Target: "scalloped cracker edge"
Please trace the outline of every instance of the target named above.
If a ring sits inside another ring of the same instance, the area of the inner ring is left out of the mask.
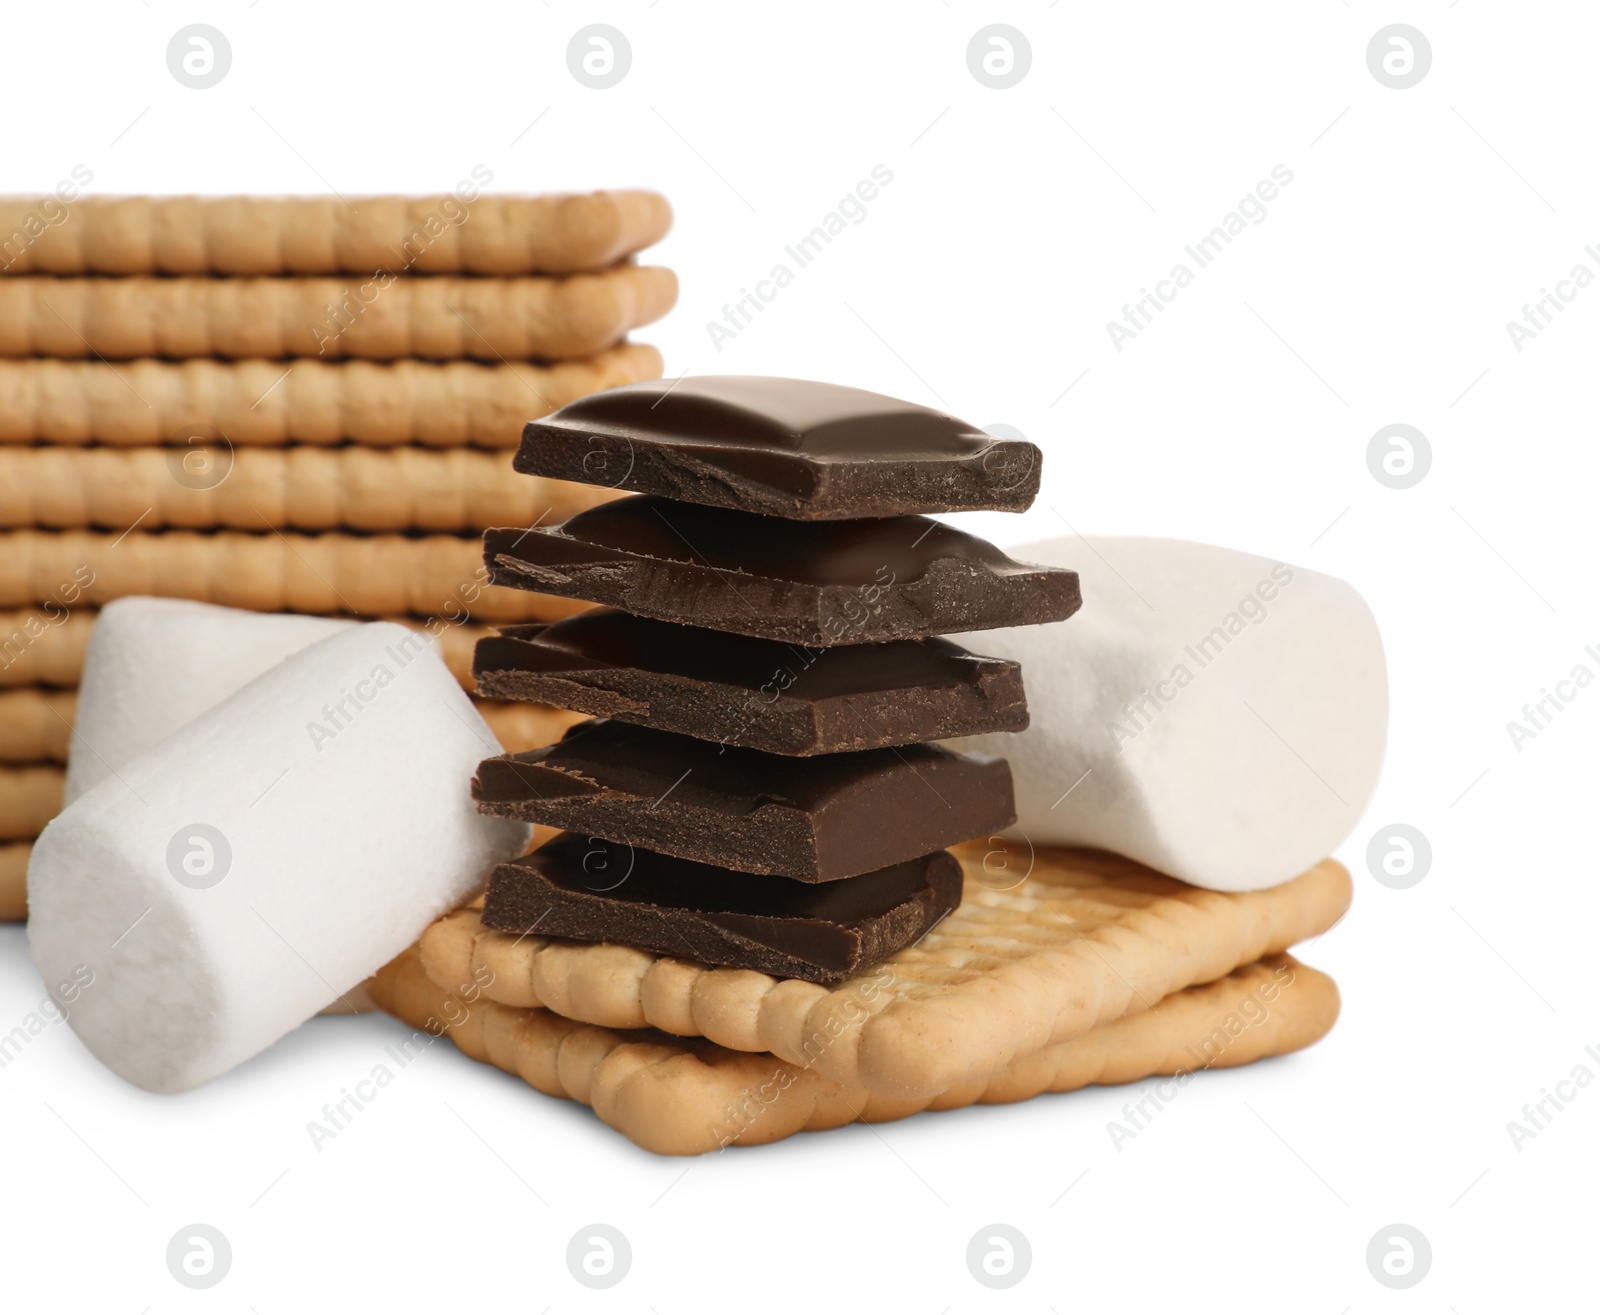
[[[492,974],[486,997],[514,1007],[542,1006],[576,1021],[614,1028],[651,1027],[676,1036],[703,1037],[732,1050],[770,1053],[787,1062],[813,1067],[827,1080],[893,1097],[925,1097],[991,1072],[1198,983],[1210,982],[1325,931],[1343,915],[1352,896],[1349,874],[1331,859],[1274,889],[1226,894],[1191,887],[1118,856],[1096,851],[1038,849],[1028,878],[1011,889],[996,890],[981,847],[958,849],[967,877],[963,903],[924,939],[854,981],[833,989],[749,971],[710,968],[636,949],[485,931],[475,909],[460,910],[431,927],[420,942],[421,961],[435,983],[467,982]]]
[[[814,1068],[792,1065],[771,1055],[733,1051],[705,1041],[674,1038],[655,1030],[617,1031],[574,1021],[540,1008],[517,1008],[486,999],[481,976],[450,992],[430,979],[415,947],[379,972],[368,987],[378,1006],[420,1031],[406,1045],[428,1044],[421,1034],[446,1035],[469,1057],[516,1075],[541,1092],[588,1104],[603,1121],[646,1150],[671,1155],[699,1154],[735,1144],[757,1145],[853,1122],[882,1123],[920,1112],[1021,1101],[1040,1094],[1166,1075],[1181,1089],[1197,1071],[1238,1065],[1304,1048],[1324,1036],[1337,1018],[1340,997],[1331,978],[1286,956],[1274,956],[1237,969],[1220,980],[1174,993],[1148,1009],[1099,1025],[1081,1036],[1016,1060],[998,1072],[919,1098],[895,1098],[832,1082]]]

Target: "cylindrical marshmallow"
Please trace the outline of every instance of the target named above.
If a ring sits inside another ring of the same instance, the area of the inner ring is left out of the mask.
[[[1304,568],[1210,545],[1164,539],[1071,537],[1009,549],[1018,560],[1074,568],[1081,575],[1083,609],[1065,622],[955,636],[973,651],[1020,661],[1032,723],[1024,733],[973,737],[959,746],[1007,756],[1014,775],[1020,833],[1033,843],[1091,846],[1119,852],[1194,885],[1225,891],[1256,890],[1286,881],[1332,853],[1359,821],[1378,779],[1387,736],[1387,679],[1382,641],[1371,612],[1351,584]]]
[[[98,614],[85,655],[64,794],[68,803],[285,658],[355,622],[306,615],[261,613],[178,599],[135,596],[111,601]]]
[[[526,847],[528,827],[478,815],[468,789],[477,762],[500,747],[425,635],[386,622],[347,628],[286,659],[75,800],[39,837],[29,870],[29,944],[46,981],[91,980],[71,1006],[70,1024],[90,1049],[115,1072],[141,1087],[165,1093],[193,1088],[248,1059],[362,981],[485,881],[492,866]]]

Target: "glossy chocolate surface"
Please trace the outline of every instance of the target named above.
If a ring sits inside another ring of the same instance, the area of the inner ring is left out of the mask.
[[[876,642],[1059,620],[1075,612],[1081,601],[1076,572],[1019,563],[986,541],[925,517],[905,516],[853,521],[802,522],[639,495],[587,510],[554,527],[492,529],[485,534],[485,558],[491,582],[615,606],[634,614],[743,634],[822,646]]]
[[[756,376],[696,376],[632,384],[587,396],[526,427],[514,467],[522,472],[798,519],[838,519],[974,509],[1025,510],[1038,491],[1040,451],[1029,441],[993,436],[947,413],[863,390],[804,380]]]
[[[564,832],[527,857],[497,866],[490,880],[481,918],[493,930],[623,944],[701,963],[751,969],[831,985],[863,972],[920,937],[960,902],[963,879],[959,863],[946,852],[932,853],[877,871],[821,886],[719,870],[715,867]]]
[[[1010,771],[1003,759],[926,744],[806,757],[783,757],[607,720],[580,723],[555,745],[481,762],[471,790],[482,811],[632,844],[725,868],[810,882],[840,880],[1003,829],[1015,820]]]
[[[514,625],[477,643],[473,673],[481,695],[549,704],[724,743],[792,755],[843,752],[1027,727],[1027,712],[1018,664],[977,655],[939,638],[818,649],[659,621],[602,608],[549,625]]]

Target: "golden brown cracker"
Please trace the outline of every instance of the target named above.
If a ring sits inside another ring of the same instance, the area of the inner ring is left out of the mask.
[[[31,841],[0,843],[0,921],[21,921],[27,918],[26,890],[26,872],[31,855],[32,845]]]
[[[379,450],[363,447],[230,450],[224,443],[183,448],[0,447],[0,528],[124,528],[137,522],[141,532],[167,528],[261,530],[265,529],[464,532],[504,525],[556,524],[613,496],[609,490],[515,473],[509,454],[466,449],[443,451],[410,446]]]
[[[596,274],[505,279],[444,276],[414,280],[380,273],[360,280],[312,278],[63,278],[40,276],[0,279],[0,357],[125,360],[147,357],[248,359],[261,358],[480,360],[486,362],[585,358],[615,345],[631,330],[659,319],[677,300],[677,279],[670,269],[625,265]]]
[[[64,768],[57,764],[0,765],[0,841],[32,840],[61,809],[64,783]]]
[[[74,608],[52,601],[44,606],[0,612],[0,688],[39,685],[55,687],[75,687],[79,682],[83,660],[94,618],[94,609]]]
[[[1215,981],[1178,991],[1153,1004],[1021,1057],[993,1073],[912,1098],[886,1095],[828,1079],[816,1064],[805,1065],[649,1030],[618,1031],[567,1019],[546,1009],[503,1005],[484,996],[484,970],[452,992],[433,982],[414,948],[376,974],[370,990],[379,1007],[431,1035],[447,1035],[465,1054],[518,1076],[542,1092],[588,1104],[602,1120],[648,1151],[664,1154],[698,1154],[733,1144],[768,1144],[802,1131],[830,1129],[853,1121],[886,1122],[919,1112],[1021,1101],[1040,1094],[1238,1065],[1303,1048],[1324,1036],[1338,1016],[1339,996],[1331,979],[1283,954],[1242,966]]]
[[[0,690],[0,763],[65,762],[71,743],[73,722],[76,709],[76,691],[25,687]]]
[[[0,533],[0,608],[21,608],[58,596],[63,588],[73,591],[74,601],[97,605],[132,594],[184,598],[253,610],[362,615],[408,613],[418,617],[468,615],[488,620],[552,620],[583,609],[583,605],[525,591],[482,584],[482,547],[478,537],[326,534],[167,531],[151,534],[128,532],[14,530]]]
[[[374,271],[507,276],[599,270],[663,238],[672,221],[666,198],[645,190],[618,190],[566,195],[482,195],[473,184],[464,194],[426,196],[316,197],[83,197],[67,201],[55,196],[0,198],[0,273],[226,275],[370,273]]]
[[[524,425],[590,393],[662,375],[660,351],[646,344],[624,343],[587,359],[552,364],[452,362],[138,360],[123,362],[0,359],[0,443],[108,444],[113,446],[216,444],[220,438],[233,447],[354,442],[375,446],[415,443],[430,447],[516,448]]]
[[[1084,850],[1037,850],[1028,879],[1010,889],[995,889],[980,847],[958,850],[968,874],[962,905],[926,936],[859,979],[834,989],[749,971],[710,968],[619,945],[583,943],[486,931],[473,909],[459,911],[431,927],[420,942],[421,958],[437,982],[467,982],[486,963],[495,974],[489,997],[514,1005],[542,1005],[576,1020],[611,1027],[650,1027],[813,1066],[827,1079],[897,1097],[922,1097],[981,1076],[1183,988],[1224,976],[1240,965],[1280,952],[1332,925],[1349,905],[1349,873],[1332,859],[1271,890],[1224,894],[1191,887],[1116,855]]]

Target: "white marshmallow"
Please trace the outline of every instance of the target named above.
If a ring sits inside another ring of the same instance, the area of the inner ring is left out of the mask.
[[[67,804],[283,659],[355,622],[303,615],[259,613],[184,600],[127,596],[104,606],[92,630],[79,687],[73,736],[63,798]]]
[[[152,1091],[191,1089],[243,1062],[361,982],[485,880],[493,864],[523,851],[530,828],[477,814],[468,787],[477,763],[499,745],[428,639],[395,624],[373,623],[342,630],[280,663],[81,796],[48,826],[35,845],[29,871],[29,944],[46,981],[66,980],[80,964],[94,973],[71,1011],[70,1024],[95,1054],[119,1075]]]
[[[970,737],[959,745],[1007,756],[1016,781],[1020,833],[1036,844],[1082,845],[1114,850],[1197,886],[1230,891],[1261,889],[1288,880],[1330,854],[1357,824],[1376,784],[1384,753],[1388,703],[1385,660],[1375,620],[1355,588],[1336,578],[1228,549],[1167,539],[1072,537],[1007,550],[1019,560],[1072,568],[1080,573],[1084,603],[1079,613],[1063,622],[952,637],[975,651],[1020,661],[1032,722],[1025,733]]]

